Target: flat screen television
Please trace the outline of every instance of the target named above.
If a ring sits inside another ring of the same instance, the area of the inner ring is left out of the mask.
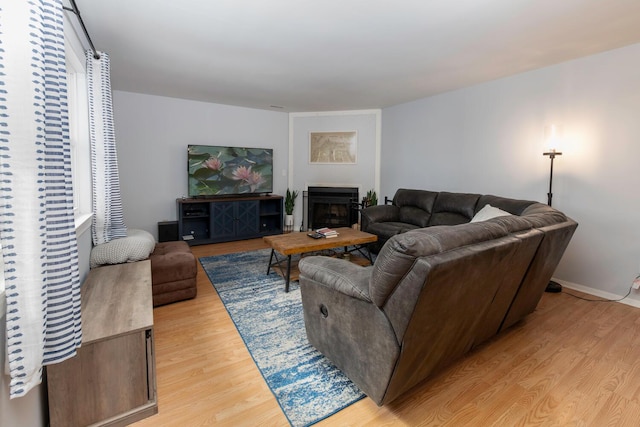
[[[220,146],[188,145],[188,197],[203,197],[257,194],[264,194],[273,192],[273,149]]]

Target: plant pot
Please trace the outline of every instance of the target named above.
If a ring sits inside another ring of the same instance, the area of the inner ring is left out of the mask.
[[[287,232],[291,232],[293,231],[294,217],[293,215],[286,214],[285,217],[285,224],[284,231]]]

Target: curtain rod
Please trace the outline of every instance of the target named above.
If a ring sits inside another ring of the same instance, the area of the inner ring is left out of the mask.
[[[88,32],[75,1],[76,0],[70,0],[72,7],[70,8],[63,5],[63,9],[69,11],[74,14],[75,14],[81,26],[90,46],[92,51],[93,51],[93,55],[95,59],[100,59],[100,56],[95,48],[95,47]]]

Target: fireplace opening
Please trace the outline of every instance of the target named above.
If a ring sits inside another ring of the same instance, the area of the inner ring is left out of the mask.
[[[350,227],[358,222],[358,204],[359,196],[357,187],[309,187],[306,193],[307,199],[307,209],[306,222],[308,229],[316,229],[324,227],[336,228],[343,227]]]

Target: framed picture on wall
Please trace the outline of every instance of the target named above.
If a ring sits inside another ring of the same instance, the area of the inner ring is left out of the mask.
[[[309,145],[309,163],[314,164],[356,164],[357,156],[357,131],[345,131],[341,132],[310,132]]]

